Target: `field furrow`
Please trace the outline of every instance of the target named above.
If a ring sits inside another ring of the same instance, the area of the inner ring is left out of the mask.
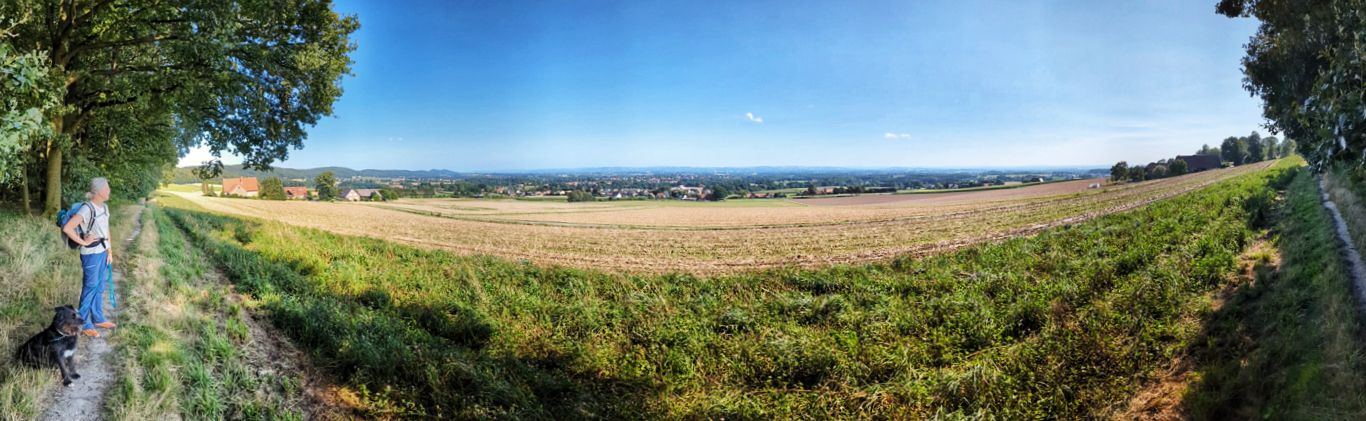
[[[203,197],[195,193],[173,193],[205,209],[230,215],[254,217],[345,234],[385,239],[468,254],[491,255],[546,264],[646,273],[677,271],[702,274],[789,266],[806,267],[885,260],[897,255],[941,252],[972,244],[1034,233],[1046,228],[1083,221],[1101,215],[1129,210],[1269,166],[1270,162],[1158,180],[1078,190],[1066,183],[1005,190],[923,195],[896,195],[804,200],[758,200],[715,203],[686,203],[674,201],[643,201],[579,203],[503,200],[409,199],[381,204],[353,203],[284,202]]]

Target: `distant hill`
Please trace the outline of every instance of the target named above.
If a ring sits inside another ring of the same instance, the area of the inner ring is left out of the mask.
[[[898,173],[921,174],[979,174],[984,175],[1050,172],[1108,174],[1108,169],[1082,166],[1027,167],[1012,168],[998,167],[964,168],[914,168],[908,167],[862,168],[793,166],[719,167],[603,167],[484,172],[459,172],[441,169],[419,170],[354,169],[343,167],[324,167],[304,169],[276,168],[270,171],[260,171],[245,169],[240,165],[225,166],[219,179],[237,177],[278,177],[287,182],[291,179],[312,179],[322,172],[331,171],[342,181],[353,177],[451,179],[485,176],[529,175],[538,176],[574,174],[584,176],[658,174],[743,175],[755,174],[772,176],[789,175],[851,174],[856,175]],[[200,182],[193,173],[194,165],[175,169],[174,183],[195,183]]]
[[[455,178],[460,177],[464,174],[448,170],[399,170],[365,169],[358,170],[344,167],[324,167],[304,169],[297,169],[276,167],[270,171],[261,171],[245,169],[240,165],[228,165],[223,168],[222,175],[217,178],[250,177],[278,177],[283,180],[298,179],[312,179],[323,172],[331,171],[340,179],[346,179],[357,176],[368,177],[394,178],[398,177],[415,178]],[[176,168],[174,175],[174,183],[196,183],[200,180],[193,173],[194,166]]]

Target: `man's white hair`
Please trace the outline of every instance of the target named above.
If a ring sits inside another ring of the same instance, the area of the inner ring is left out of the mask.
[[[86,199],[89,200],[95,196],[99,192],[104,189],[109,189],[109,183],[107,179],[103,177],[96,177],[91,179],[89,191],[85,195]]]

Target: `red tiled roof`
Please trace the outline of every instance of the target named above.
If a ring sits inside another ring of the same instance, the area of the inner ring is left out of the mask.
[[[253,177],[230,178],[223,179],[222,192],[224,194],[231,194],[234,190],[240,186],[244,192],[255,192],[259,191],[259,185],[257,179]]]
[[[285,187],[284,190],[287,197],[304,197],[308,195],[307,187]]]

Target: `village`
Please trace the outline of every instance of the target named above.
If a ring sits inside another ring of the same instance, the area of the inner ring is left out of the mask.
[[[655,200],[710,201],[730,199],[767,199],[917,192],[1002,187],[1103,177],[1107,170],[1097,168],[1047,171],[939,170],[801,170],[767,173],[720,169],[710,172],[662,174],[643,173],[531,174],[442,174],[362,175],[376,170],[338,170],[349,175],[335,177],[333,184],[338,190],[334,200],[353,201],[380,201],[401,198],[491,198],[597,200]],[[258,197],[267,180],[278,179],[284,191],[282,200],[313,200],[317,198],[317,170],[277,169],[279,176],[272,176],[270,172],[228,171],[218,180],[195,180],[179,175],[167,181],[184,184],[196,181],[204,185],[206,194],[248,198]]]
[[[545,199],[568,198],[572,201],[593,200],[655,200],[712,201],[730,199],[768,199],[926,192],[984,188],[1005,188],[1032,184],[1085,179],[1115,174],[1098,169],[1087,171],[1006,174],[987,172],[976,174],[798,174],[737,176],[728,174],[698,175],[615,174],[567,176],[511,175],[471,177],[467,179],[368,176],[354,175],[336,180],[336,201],[384,201],[402,198],[448,198],[455,197]],[[259,198],[265,180],[276,179],[281,183],[283,200],[318,200],[317,181],[302,177],[291,178],[240,176],[220,178],[217,191],[205,183],[206,193],[226,197]],[[1212,154],[1179,155],[1178,157],[1126,168],[1125,181],[1139,181],[1219,168],[1225,165],[1220,156]],[[1093,183],[1092,188],[1102,187],[1100,183]],[[1144,174],[1136,180],[1133,174]]]
[[[256,177],[239,177],[235,178],[223,178],[221,184],[221,191],[216,194],[225,197],[258,198],[261,193],[261,184]],[[341,190],[337,197],[338,200],[349,201],[381,201],[386,200],[379,189],[346,188]],[[317,192],[304,186],[288,186],[282,188],[285,200],[312,200],[317,198]]]

